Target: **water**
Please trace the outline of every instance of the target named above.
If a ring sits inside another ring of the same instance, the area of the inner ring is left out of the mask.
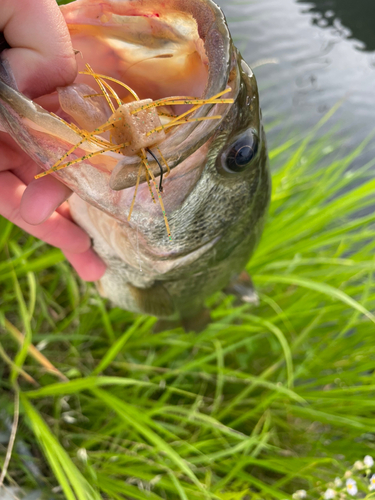
[[[280,123],[269,135],[271,146],[278,141],[280,133],[303,132],[309,130],[330,108],[343,99],[344,103],[331,122],[332,125],[339,123],[345,142],[344,147],[353,148],[375,128],[375,4],[374,0],[316,0],[312,2],[301,0],[217,0],[226,15],[235,43],[248,63],[254,67],[260,89],[262,110],[266,124]]]

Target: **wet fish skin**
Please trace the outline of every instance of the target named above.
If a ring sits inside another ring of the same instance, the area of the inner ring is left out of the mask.
[[[200,16],[214,16],[218,32],[223,39],[222,52],[211,64],[216,74],[226,75],[226,83],[232,86],[235,103],[223,111],[223,118],[214,128],[212,124],[186,130],[165,146],[167,159],[175,168],[166,180],[164,197],[173,239],[169,243],[159,207],[146,200],[147,185],[142,185],[139,195],[142,201],[136,204],[132,220],[128,223],[125,216],[132,196],[132,188],[116,192],[109,189],[109,176],[113,168],[113,159],[97,165],[86,162],[70,172],[63,170],[58,177],[76,192],[69,201],[74,219],[92,236],[95,249],[108,265],[107,273],[98,284],[99,291],[117,305],[125,309],[166,318],[188,318],[199,313],[206,297],[226,286],[245,266],[259,241],[263,228],[270,195],[270,181],[266,143],[261,121],[258,92],[255,77],[232,43],[221,11],[210,0],[196,0],[191,3],[200,8]],[[46,169],[63,154],[64,144],[58,141],[61,125],[54,121],[47,126],[57,130],[48,140],[30,127],[30,122],[37,123],[39,128],[52,117],[34,107],[2,82],[0,86],[0,122],[15,138],[20,137],[21,146],[32,153],[33,158]],[[223,164],[227,152],[243,133],[250,130],[259,139],[259,153],[243,172],[230,174]],[[26,124],[23,116],[29,117]],[[79,141],[71,137],[70,142]]]

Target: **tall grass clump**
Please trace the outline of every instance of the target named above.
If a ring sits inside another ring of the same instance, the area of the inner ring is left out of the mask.
[[[37,241],[3,219],[0,223],[0,372],[0,467],[6,466],[5,483],[14,492],[40,490],[46,492],[47,498],[75,500],[101,499],[172,500],[216,499],[227,500],[307,498],[344,498],[371,494],[372,467],[371,456],[375,455],[375,356],[374,275],[375,217],[373,210],[375,184],[369,163],[358,167],[365,142],[345,157],[340,157],[340,141],[332,135],[312,141],[310,136],[296,144],[292,140],[269,152],[273,169],[273,195],[268,220],[260,246],[248,266],[260,296],[259,306],[238,303],[235,297],[219,292],[208,301],[213,320],[200,335],[177,328],[153,334],[155,318],[137,315],[110,307],[97,293],[94,287],[80,281],[64,260],[60,252]]]

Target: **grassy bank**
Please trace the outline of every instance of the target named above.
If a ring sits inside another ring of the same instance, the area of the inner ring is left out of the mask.
[[[273,169],[273,196],[269,218],[260,247],[248,266],[260,296],[259,307],[237,304],[234,297],[218,293],[207,302],[214,321],[199,335],[178,329],[152,334],[155,319],[113,309],[97,295],[94,287],[81,282],[66,264],[60,252],[38,242],[4,220],[0,220],[0,467],[5,459],[14,414],[19,402],[19,419],[15,444],[5,483],[49,491],[48,497],[74,499],[204,499],[240,500],[245,498],[286,499],[299,489],[308,490],[308,498],[321,498],[334,477],[344,478],[354,461],[375,453],[374,415],[375,401],[374,285],[373,280],[375,239],[373,197],[375,187],[370,164],[351,170],[354,159],[358,163],[364,144],[345,158],[340,157],[340,142],[331,136],[310,143],[311,136],[298,143],[288,142],[270,152]],[[367,495],[369,479],[357,477],[357,488]]]

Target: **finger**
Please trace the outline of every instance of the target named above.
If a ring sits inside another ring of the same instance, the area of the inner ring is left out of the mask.
[[[48,218],[71,194],[71,190],[60,182],[55,178],[51,176],[34,181],[34,176],[41,171],[40,167],[28,157],[26,153],[22,150],[8,134],[0,134],[0,172],[6,170],[11,170],[24,184],[28,185],[22,197],[20,213],[26,222],[30,224],[39,224]],[[71,220],[69,210],[66,206],[59,214]]]
[[[20,211],[20,207],[21,199],[26,187],[16,176],[9,172],[0,172],[0,214],[18,226],[34,236],[52,245],[70,252],[81,253],[86,251],[90,248],[91,244],[89,236],[78,226],[55,211],[52,216],[45,222],[37,226],[28,224],[21,216]]]
[[[56,210],[58,213],[67,219],[73,221],[73,219],[70,212],[69,204],[66,202],[65,202],[59,206]]]
[[[26,184],[29,184],[37,173],[41,172],[41,168],[30,158],[8,134],[0,133],[0,171],[10,170]]]
[[[0,132],[0,171],[13,169],[17,168],[23,164],[29,157],[21,149],[10,136],[6,133]]]
[[[64,185],[52,176],[47,176],[40,179],[32,181],[27,187],[23,194],[20,207],[20,214],[24,221],[33,225],[40,224],[49,218],[62,203],[68,199],[72,192],[68,187]]]
[[[41,95],[52,92],[58,86],[63,86],[72,83],[76,75],[76,64],[75,57],[66,23],[55,0],[1,0],[0,32],[2,32],[11,48],[3,51],[2,56],[8,60],[20,91],[32,98]]]
[[[100,279],[104,274],[106,269],[106,265],[104,263],[96,253],[91,249],[79,254],[63,250],[64,254],[67,259],[76,270],[78,274],[83,280],[88,281],[96,281]]]

